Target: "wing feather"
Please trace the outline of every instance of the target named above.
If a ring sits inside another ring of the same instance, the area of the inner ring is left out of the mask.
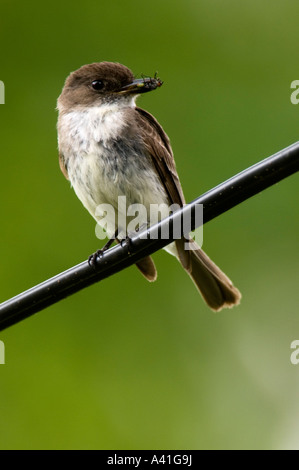
[[[181,185],[179,179],[169,139],[163,129],[155,118],[151,114],[140,108],[136,107],[137,115],[136,117],[139,131],[141,130],[141,136],[150,155],[155,168],[168,195],[170,203],[176,203],[182,206],[185,201]]]
[[[168,195],[170,204],[176,203],[181,206],[185,203],[185,199],[177,172],[170,141],[168,137],[159,123],[151,114],[140,108],[136,107],[135,109],[137,113],[136,115],[137,125],[144,143],[151,157],[153,164]],[[176,240],[176,246],[179,258],[184,268],[189,271],[191,266],[191,260],[189,251],[185,251],[184,247],[185,239]]]

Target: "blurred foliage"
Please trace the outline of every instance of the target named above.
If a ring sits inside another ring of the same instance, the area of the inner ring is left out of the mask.
[[[233,280],[243,293],[242,306],[216,315],[210,312],[177,262],[164,252],[154,255],[160,277],[152,286],[133,267],[77,294],[1,333],[6,349],[6,364],[0,367],[0,449],[160,449],[299,448],[299,413],[297,399],[299,391],[299,368],[290,363],[290,342],[299,338],[298,243],[298,177],[294,175],[204,226],[204,248]],[[203,0],[132,2],[90,0],[87,4],[53,0],[45,6],[36,1],[13,2],[2,0],[0,23],[1,57],[0,79],[6,86],[6,104],[0,106],[1,204],[0,269],[1,301],[6,299],[82,261],[100,246],[94,234],[95,225],[59,171],[56,138],[56,101],[68,73],[86,63],[104,60],[122,62],[138,74],[152,74],[157,70],[165,83],[160,90],[140,98],[139,104],[157,117],[171,138],[186,199],[190,200],[241,170],[298,140],[298,107],[290,103],[290,82],[299,78],[298,49],[298,2],[291,0],[237,1]]]

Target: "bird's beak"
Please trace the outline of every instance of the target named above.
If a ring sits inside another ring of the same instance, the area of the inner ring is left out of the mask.
[[[158,78],[154,78],[146,77],[147,78],[136,79],[131,83],[127,85],[126,85],[119,90],[119,93],[126,94],[139,94],[154,90],[157,88],[162,86],[163,82]]]

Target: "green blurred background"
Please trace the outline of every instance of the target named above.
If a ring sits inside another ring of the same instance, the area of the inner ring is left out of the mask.
[[[147,283],[134,266],[0,333],[6,349],[6,365],[0,365],[0,449],[180,449],[299,448],[299,366],[290,364],[291,342],[299,338],[298,181],[296,174],[204,226],[204,248],[243,292],[241,307],[218,314],[211,313],[178,263],[163,251],[154,255],[159,275],[156,284]],[[59,171],[56,135],[56,101],[68,73],[86,63],[105,60],[122,62],[137,74],[158,72],[165,83],[160,90],[140,98],[139,105],[155,115],[170,136],[187,202],[243,169],[297,141],[299,106],[290,104],[291,82],[299,78],[298,47],[298,1],[183,0],[58,2],[1,2],[0,30],[1,50],[0,79],[6,84],[6,104],[0,107],[1,188],[0,279],[2,301],[80,262],[100,246],[94,234],[95,224]]]

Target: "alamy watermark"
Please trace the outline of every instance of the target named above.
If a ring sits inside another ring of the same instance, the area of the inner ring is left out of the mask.
[[[299,340],[295,340],[293,341],[292,342],[290,346],[292,350],[293,349],[295,350],[291,353],[290,360],[293,365],[298,365],[299,363]]]
[[[290,98],[292,104],[297,105],[299,102],[299,80],[295,80],[291,82],[291,89],[295,89],[296,90],[292,92]]]
[[[5,364],[5,347],[4,342],[0,340],[0,365],[3,364]]]
[[[97,206],[95,214],[97,222],[95,231],[97,238],[102,240],[108,237],[112,238],[117,231],[117,238],[122,239],[137,232],[142,232],[141,238],[146,239],[168,239],[177,240],[184,237],[187,240],[193,239],[201,248],[203,241],[203,204],[197,204],[194,209],[194,215],[196,230],[192,231],[191,225],[192,219],[190,210],[184,213],[182,218],[174,219],[170,234],[170,224],[163,224],[162,228],[157,226],[155,230],[151,230],[149,235],[148,231],[143,229],[154,226],[160,221],[182,208],[179,204],[173,204],[169,206],[166,204],[150,204],[149,207],[138,203],[127,205],[127,201],[126,196],[118,196],[117,208],[110,204],[101,204]],[[193,243],[186,241],[185,246],[186,251],[196,248]]]
[[[3,81],[0,80],[0,104],[5,104],[5,87]]]

